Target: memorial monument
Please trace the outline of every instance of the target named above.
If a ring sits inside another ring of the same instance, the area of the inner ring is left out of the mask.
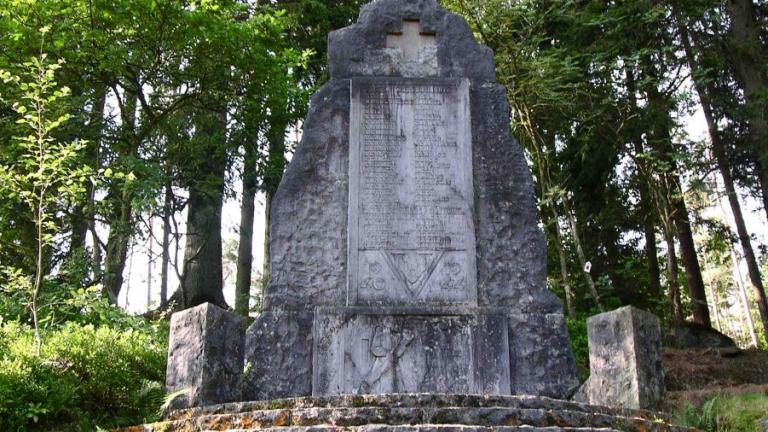
[[[380,0],[363,7],[357,23],[329,35],[329,80],[312,99],[301,142],[273,201],[271,216],[271,274],[264,311],[246,334],[245,353],[253,372],[245,381],[243,398],[251,400],[313,395],[419,392],[542,395],[563,398],[570,396],[579,384],[569,345],[560,301],[546,287],[546,245],[537,217],[531,175],[520,146],[509,135],[509,111],[504,88],[495,82],[492,51],[476,42],[464,19],[443,10],[433,0]]]
[[[376,0],[363,7],[357,23],[329,34],[329,80],[312,98],[301,141],[274,198],[271,211],[271,273],[263,311],[246,331],[241,318],[208,304],[173,315],[167,381],[168,390],[186,390],[175,408],[194,408],[171,413],[166,423],[137,430],[184,430],[191,426],[208,430],[241,430],[259,427],[448,424],[483,426],[520,425],[532,426],[607,427],[599,430],[672,430],[654,413],[594,407],[567,401],[580,387],[560,302],[546,287],[546,242],[538,223],[531,174],[520,146],[509,134],[509,109],[504,88],[495,82],[492,51],[476,42],[465,20],[442,9],[435,0]],[[601,323],[617,322],[622,332],[595,338],[594,357],[602,359],[640,328],[652,335],[659,323],[634,311],[606,317]],[[610,404],[599,397],[599,386],[611,380],[611,368],[602,368],[579,393],[581,401]],[[628,365],[652,374],[655,362],[633,360],[656,345],[637,343],[621,354]],[[646,401],[658,396],[659,381],[640,398],[626,397],[621,401]],[[630,369],[619,383],[630,382],[642,387]]]

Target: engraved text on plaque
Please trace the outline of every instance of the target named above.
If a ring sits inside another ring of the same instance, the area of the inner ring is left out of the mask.
[[[348,304],[413,305],[476,304],[475,243],[473,216],[472,156],[468,81],[460,79],[361,79],[351,80],[349,243],[348,278]]]

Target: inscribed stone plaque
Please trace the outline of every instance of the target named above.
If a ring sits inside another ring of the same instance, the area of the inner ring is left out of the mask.
[[[328,308],[316,311],[315,330],[313,392],[316,396],[338,394],[368,394],[432,392],[441,393],[480,393],[509,394],[509,363],[507,339],[507,322],[503,315],[494,314],[486,315],[463,314],[449,315],[444,311],[432,315],[382,308],[370,308],[366,311]]]
[[[351,80],[349,240],[348,281],[348,305],[380,304],[391,305],[467,304],[475,306],[477,302],[472,170],[471,128],[469,107],[469,82],[465,79],[431,79],[362,78]]]

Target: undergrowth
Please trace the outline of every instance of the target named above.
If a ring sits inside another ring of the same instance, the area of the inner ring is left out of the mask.
[[[689,404],[678,416],[677,422],[681,425],[698,428],[706,432],[754,432],[766,429],[766,423],[768,423],[768,393],[745,393],[736,395],[718,396],[705,402],[699,409]]]

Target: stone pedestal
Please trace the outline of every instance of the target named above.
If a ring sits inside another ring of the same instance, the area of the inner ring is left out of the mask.
[[[166,391],[171,392],[186,390],[185,394],[175,399],[173,405],[175,409],[236,401],[241,398],[240,383],[243,370],[243,348],[245,327],[243,318],[211,304],[207,303],[175,314],[171,318],[168,362],[166,377]]]
[[[659,409],[664,395],[664,379],[662,361],[660,324],[658,318],[652,314],[630,306],[588,318],[588,329],[590,360],[590,377],[573,399],[592,404],[637,409]]]
[[[375,394],[423,392],[477,394],[509,394],[509,354],[507,342],[507,320],[503,310],[488,308],[389,308],[349,307],[345,308],[319,308],[316,314],[315,329],[313,393],[317,396],[345,394]]]

